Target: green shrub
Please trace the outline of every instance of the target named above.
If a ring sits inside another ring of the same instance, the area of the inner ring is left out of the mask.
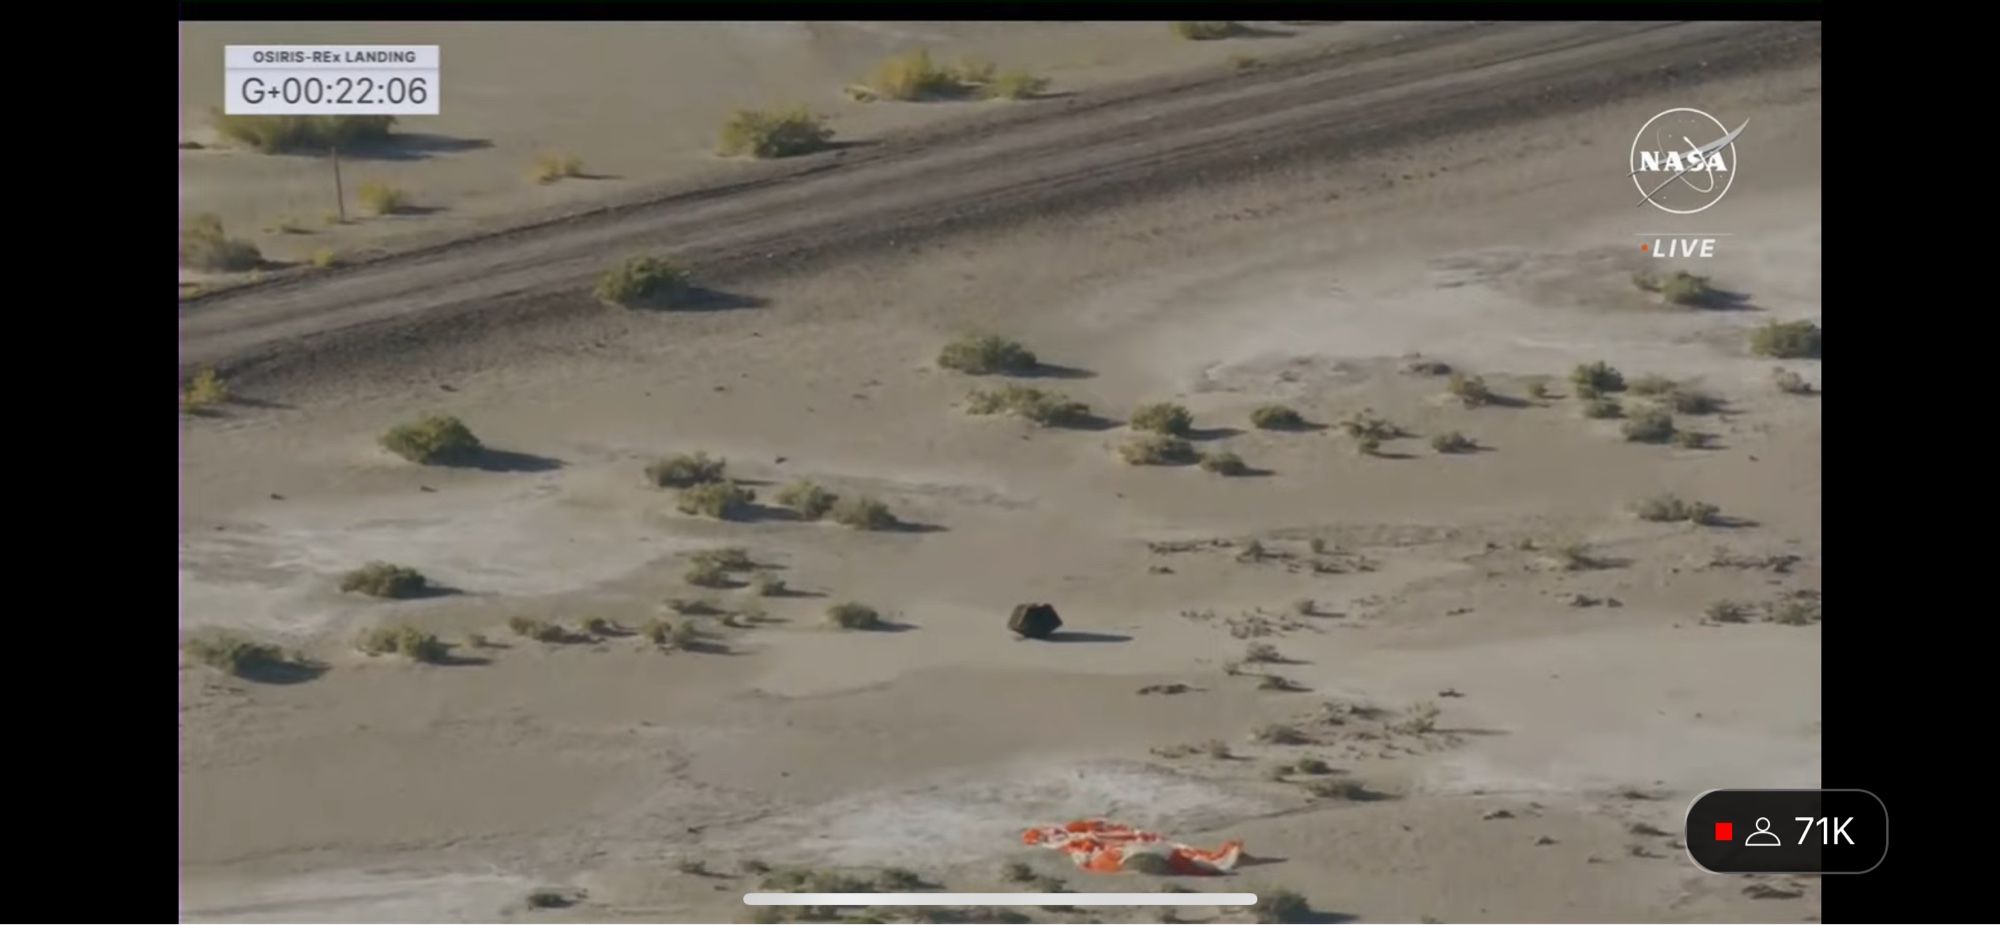
[[[206,411],[228,400],[229,393],[225,383],[213,368],[200,370],[181,393],[180,406],[182,410],[195,413]]]
[[[1432,447],[1436,452],[1451,454],[1470,452],[1477,448],[1476,442],[1456,430],[1436,435],[1429,441]]]
[[[1785,323],[1773,321],[1753,331],[1750,342],[1752,351],[1760,355],[1784,359],[1821,357],[1822,332],[1818,325],[1810,321],[1801,321]]]
[[[1697,501],[1687,501],[1671,494],[1662,494],[1642,501],[1635,508],[1637,515],[1644,520],[1656,522],[1675,522],[1684,521],[1702,525],[1709,525],[1715,522],[1720,510],[1714,505]]]
[[[340,265],[345,262],[338,251],[329,247],[323,247],[315,250],[310,256],[309,261],[311,266],[321,269],[331,268]]]
[[[1275,404],[1258,407],[1250,413],[1250,420],[1253,426],[1260,429],[1296,429],[1304,427],[1306,423],[1303,417],[1296,411],[1288,406]]]
[[[777,493],[776,499],[779,504],[792,510],[805,520],[818,520],[829,512],[838,500],[837,496],[811,481],[802,479],[786,486]]]
[[[189,656],[201,663],[233,675],[241,677],[292,665],[278,646],[253,641],[237,634],[225,631],[191,638],[184,647]]]
[[[1240,23],[1232,21],[1179,21],[1171,24],[1174,34],[1185,40],[1216,40],[1236,36],[1246,31]]]
[[[353,146],[386,140],[396,119],[392,116],[343,115],[338,116],[260,115],[229,115],[218,110],[213,112],[213,124],[222,137],[265,153],[301,152],[322,153],[331,148]]]
[[[1302,923],[1311,921],[1312,911],[1305,897],[1300,893],[1287,889],[1279,889],[1259,893],[1256,903],[1251,908],[1257,923]]]
[[[755,493],[751,490],[740,486],[729,479],[718,482],[707,482],[682,489],[676,508],[685,514],[706,516],[724,520],[738,519],[748,514],[755,500]]]
[[[848,527],[864,530],[884,530],[896,527],[900,523],[884,503],[876,499],[865,497],[839,499],[831,509],[830,515],[834,521]]]
[[[852,602],[845,602],[830,606],[826,612],[827,621],[832,625],[844,629],[876,629],[882,627],[883,623],[877,611],[873,608],[863,604]]]
[[[1617,400],[1606,397],[1595,397],[1587,400],[1582,407],[1584,416],[1593,419],[1610,419],[1620,417],[1624,411]]]
[[[691,454],[677,454],[657,460],[646,467],[645,473],[647,478],[656,488],[684,488],[701,484],[723,481],[727,461],[710,457],[704,452],[697,451]]]
[[[1128,463],[1134,465],[1170,465],[1183,464],[1195,461],[1197,454],[1191,444],[1182,438],[1161,434],[1147,434],[1128,441],[1119,448],[1120,455]]]
[[[342,579],[339,586],[342,592],[357,592],[379,598],[407,598],[419,596],[427,590],[427,581],[425,576],[413,569],[382,562],[371,562],[346,574]]]
[[[410,196],[405,190],[377,181],[362,183],[357,194],[364,210],[370,214],[381,216],[401,213],[409,210],[412,204]]]
[[[1092,419],[1090,409],[1083,403],[1070,400],[1064,394],[1011,384],[994,391],[976,390],[969,394],[967,401],[967,413],[982,415],[1009,413],[1048,427],[1075,427],[1087,425]]]
[[[244,240],[231,238],[226,235],[220,218],[212,214],[201,214],[191,217],[181,234],[179,248],[179,261],[181,265],[196,269],[214,272],[236,272],[254,269],[262,264],[261,253],[255,245]]]
[[[1467,407],[1476,407],[1490,403],[1493,396],[1481,377],[1468,375],[1461,373],[1452,373],[1448,386],[1449,393],[1460,400]]]
[[[927,49],[920,48],[884,60],[875,66],[863,81],[865,87],[881,98],[903,101],[945,99],[961,97],[969,93],[970,88],[962,76],[977,76],[991,68],[981,64],[969,69],[971,74],[965,75],[948,67],[934,63]]]
[[[1000,75],[985,86],[985,93],[989,98],[1015,100],[1035,98],[1047,90],[1050,82],[1047,78],[1034,75],[1024,71],[1011,71]]]
[[[1178,404],[1162,402],[1140,406],[1131,416],[1130,425],[1133,429],[1183,437],[1192,429],[1193,421],[1191,413],[1184,407]]]
[[[583,175],[583,166],[580,158],[568,153],[552,153],[539,156],[535,161],[534,177],[538,183],[547,184],[556,182],[562,179],[579,177]]]
[[[1628,384],[1627,391],[1635,395],[1648,396],[1664,395],[1674,392],[1679,385],[1675,381],[1658,375],[1648,374],[1633,380]]]
[[[433,635],[409,626],[385,626],[366,631],[357,639],[357,648],[366,654],[373,655],[399,654],[416,661],[435,664],[445,658],[448,647]]]
[[[1673,438],[1675,431],[1674,419],[1664,409],[1650,408],[1639,412],[1628,419],[1621,426],[1621,431],[1627,441],[1650,443],[1663,443]]]
[[[989,334],[964,336],[947,344],[941,351],[937,361],[939,366],[974,375],[984,375],[1000,373],[1025,373],[1034,371],[1039,365],[1036,355],[1019,343]]]
[[[1797,373],[1780,367],[1773,370],[1773,380],[1776,387],[1782,392],[1790,394],[1811,394],[1814,390],[1814,386]]]
[[[690,274],[683,268],[661,258],[642,255],[632,257],[605,271],[599,278],[593,290],[594,297],[603,303],[623,307],[670,307],[685,298],[690,289]]]
[[[1222,451],[1203,455],[1199,464],[1203,470],[1226,476],[1240,476],[1249,473],[1249,468],[1239,456],[1232,452]]]
[[[777,158],[811,153],[826,148],[834,133],[825,123],[823,118],[802,106],[778,110],[738,110],[724,123],[718,152],[723,156],[750,155],[757,158]]]
[[[1579,365],[1570,374],[1570,381],[1581,397],[1593,397],[1600,394],[1619,392],[1626,389],[1624,377],[1619,371],[1601,361]]]
[[[381,445],[387,450],[407,460],[426,465],[451,465],[468,463],[477,459],[485,448],[460,419],[451,416],[431,415],[390,428],[380,439]]]

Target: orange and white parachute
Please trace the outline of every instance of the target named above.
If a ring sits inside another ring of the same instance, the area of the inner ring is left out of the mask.
[[[1228,840],[1218,850],[1205,850],[1164,840],[1160,834],[1102,820],[1076,820],[1063,825],[1028,829],[1023,836],[1024,845],[1037,845],[1064,852],[1080,869],[1104,873],[1131,870],[1160,874],[1212,875],[1232,871],[1241,856],[1243,844],[1240,840]]]

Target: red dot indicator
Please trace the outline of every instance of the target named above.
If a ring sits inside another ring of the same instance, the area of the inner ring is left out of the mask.
[[[1733,842],[1733,822],[1717,822],[1715,825],[1715,840],[1721,842]]]
[[[1649,244],[1642,243],[1641,248],[1642,252],[1649,252]]]

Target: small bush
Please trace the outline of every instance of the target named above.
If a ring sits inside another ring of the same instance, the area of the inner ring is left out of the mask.
[[[698,876],[705,876],[709,873],[703,860],[699,859],[684,859],[676,863],[676,868],[680,873]]]
[[[1773,321],[1753,331],[1750,342],[1752,351],[1759,355],[1785,359],[1821,357],[1822,332],[1818,325],[1809,321],[1783,323]]]
[[[1620,372],[1602,361],[1576,366],[1570,376],[1570,381],[1581,397],[1592,397],[1600,394],[1624,391],[1626,387],[1624,378]]]
[[[1039,366],[1037,356],[1021,344],[995,335],[966,335],[947,344],[940,352],[937,362],[940,367],[975,375],[984,375],[1000,373],[1024,373],[1033,371]]]
[[[1649,374],[1630,381],[1627,390],[1632,394],[1644,396],[1650,396],[1670,394],[1676,390],[1678,385],[1675,381],[1661,376]]]
[[[901,867],[890,867],[881,871],[876,878],[876,887],[887,892],[907,892],[916,890],[924,886],[924,880],[915,872]]]
[[[673,641],[673,634],[676,627],[674,623],[656,618],[648,622],[641,630],[641,635],[655,646],[667,646]]]
[[[826,612],[827,621],[834,626],[844,629],[875,629],[881,627],[883,623],[877,611],[869,606],[853,602],[846,602],[830,606]]]
[[[584,632],[593,636],[602,637],[611,635],[617,630],[616,626],[606,619],[601,617],[590,617],[581,622],[581,626]]]
[[[1546,382],[1537,380],[1531,383],[1527,388],[1527,392],[1530,397],[1537,400],[1547,400],[1554,397]]]
[[[753,588],[756,594],[763,597],[777,597],[784,596],[788,590],[785,581],[772,575],[764,574],[756,577],[753,582]]]
[[[1257,642],[1247,645],[1243,661],[1257,663],[1275,663],[1282,662],[1283,658],[1276,647],[1268,643]]]
[[[415,661],[433,663],[442,661],[445,657],[448,647],[434,635],[426,633],[409,626],[380,627],[364,632],[357,641],[357,647],[363,652],[370,655],[400,654]]]
[[[713,600],[705,598],[693,599],[668,598],[663,602],[664,606],[678,614],[691,616],[700,615],[714,615],[722,612]]]
[[[1130,425],[1133,429],[1184,437],[1192,428],[1193,422],[1192,414],[1182,405],[1162,402],[1141,406],[1132,415]]]
[[[311,266],[320,269],[325,269],[337,266],[344,262],[338,252],[332,248],[319,248],[314,251],[309,258]]]
[[[1121,456],[1129,465],[1176,465],[1195,461],[1197,453],[1185,439],[1163,434],[1147,434],[1124,443],[1119,450]]]
[[[1819,609],[1807,602],[1799,600],[1787,600],[1769,609],[1765,618],[1770,622],[1795,626],[1807,625],[1819,618]]]
[[[838,500],[831,509],[830,516],[836,522],[855,529],[866,530],[887,530],[898,526],[899,522],[884,503],[876,499],[864,496]]]
[[[190,412],[199,412],[206,411],[228,400],[229,394],[227,386],[213,368],[200,370],[181,393],[180,402],[181,409]]]
[[[1373,456],[1378,454],[1381,446],[1381,438],[1365,435],[1357,438],[1355,445],[1358,453],[1365,456]]]
[[[1029,387],[1009,385],[995,391],[974,391],[968,396],[967,407],[968,413],[979,415],[1009,413],[1029,420],[1046,427],[1070,427],[1083,426],[1090,422],[1092,415],[1087,405],[1070,400],[1060,393],[1048,392]]]
[[[1328,546],[1323,538],[1315,537],[1309,541],[1309,551],[1315,555],[1324,555],[1328,550]]]
[[[560,626],[549,622],[521,616],[509,618],[508,626],[511,631],[522,637],[545,643],[559,643],[568,641],[568,633]]]
[[[1050,82],[1047,78],[1034,75],[1024,71],[1011,71],[1000,75],[984,87],[987,98],[1015,100],[1031,99],[1039,96],[1047,90]]]
[[[364,210],[370,214],[381,216],[397,214],[408,210],[412,204],[409,194],[405,190],[377,181],[371,181],[361,184],[357,195]]]
[[[1440,708],[1434,703],[1426,701],[1413,706],[1404,720],[1399,726],[1400,731],[1416,734],[1426,734],[1435,730],[1437,720],[1441,712]]]
[[[483,445],[457,417],[430,415],[392,428],[379,439],[383,448],[407,460],[426,465],[451,465],[472,462],[483,452]]]
[[[190,639],[184,647],[189,656],[201,663],[239,677],[291,665],[279,647],[254,641],[234,633],[222,632]]]
[[[1323,760],[1309,757],[1301,759],[1295,763],[1295,770],[1299,773],[1317,775],[1323,775],[1331,772],[1332,768]]]
[[[838,499],[835,494],[808,480],[799,480],[784,487],[776,494],[776,502],[793,511],[801,518],[807,520],[818,520],[832,510]]]
[[[1262,726],[1253,733],[1252,739],[1261,744],[1284,745],[1301,745],[1310,742],[1309,737],[1295,726],[1279,723]]]
[[[1643,520],[1658,522],[1675,522],[1684,521],[1702,525],[1714,524],[1720,509],[1714,505],[1697,501],[1686,501],[1672,494],[1662,494],[1643,501],[1636,507],[1636,514]]]
[[[646,467],[645,473],[647,478],[656,488],[685,488],[701,484],[723,481],[726,464],[724,460],[709,457],[706,453],[698,451],[691,454],[677,454],[657,460]]]
[[[1452,454],[1470,452],[1477,448],[1477,442],[1457,431],[1451,431],[1434,436],[1430,442],[1433,449],[1440,453]]]
[[[1001,867],[1001,876],[1004,881],[1017,883],[1029,881],[1034,878],[1035,874],[1032,868],[1024,862],[1018,861],[1008,861]]]
[[[1241,476],[1249,473],[1249,468],[1239,456],[1232,452],[1225,451],[1204,454],[1199,464],[1203,470],[1226,476]]]
[[[1683,270],[1677,271],[1659,283],[1658,290],[1667,303],[1692,306],[1706,304],[1717,295],[1710,285],[1708,277],[1695,275]]]
[[[1468,375],[1461,373],[1453,373],[1449,381],[1448,388],[1449,393],[1460,400],[1466,407],[1476,407],[1491,403],[1493,396],[1481,377]]]
[[[1317,780],[1306,785],[1306,791],[1317,798],[1351,800],[1357,801],[1367,799],[1372,796],[1365,786],[1355,781],[1331,780]]]
[[[1261,893],[1251,910],[1258,923],[1301,923],[1310,921],[1312,912],[1306,898],[1297,892],[1287,889],[1279,889]]]
[[[698,551],[690,556],[690,561],[699,564],[708,564],[726,571],[743,571],[756,568],[756,564],[751,558],[746,550],[740,547],[724,547]]]
[[[739,486],[729,479],[717,482],[708,482],[683,489],[677,502],[677,509],[686,514],[705,516],[723,520],[738,519],[748,514],[755,501],[755,491]]]
[[[1587,400],[1582,406],[1582,410],[1585,417],[1593,419],[1611,419],[1620,417],[1623,413],[1622,407],[1617,400],[1607,397],[1595,397]]]
[[[1677,388],[1667,394],[1667,402],[1674,412],[1691,415],[1700,415],[1712,413],[1720,409],[1721,401],[1712,395],[1698,391]]]
[[[902,101],[912,101],[958,98],[969,94],[973,81],[966,78],[990,77],[991,66],[982,62],[968,62],[968,67],[958,70],[934,63],[927,49],[920,48],[884,60],[875,66],[863,81],[865,87],[881,98]]]
[[[1748,609],[1742,605],[1735,602],[1725,600],[1713,603],[1705,611],[1707,618],[1718,623],[1742,623],[1748,621]]]
[[[1363,409],[1349,416],[1341,422],[1342,429],[1349,436],[1357,439],[1372,438],[1377,441],[1392,439],[1401,436],[1401,428],[1367,409]]]
[[[1306,423],[1303,417],[1296,411],[1288,406],[1275,404],[1258,407],[1250,413],[1250,420],[1253,426],[1260,429],[1282,430],[1303,428]]]
[[[1773,382],[1779,391],[1790,394],[1811,394],[1814,390],[1814,386],[1797,373],[1780,367],[1773,370]]]
[[[643,255],[630,258],[604,272],[599,278],[593,290],[594,297],[604,303],[621,307],[656,306],[670,306],[687,295],[690,285],[690,274],[683,268],[661,258]]]
[[[1666,411],[1659,409],[1646,409],[1632,416],[1621,427],[1621,431],[1626,440],[1635,442],[1654,443],[1662,443],[1672,439],[1675,433],[1674,419]]]
[[[1673,436],[1673,441],[1676,446],[1686,449],[1704,449],[1710,445],[1710,434],[1687,430],[1676,430]]]
[[[757,158],[775,158],[800,155],[820,150],[827,146],[834,133],[821,117],[800,106],[777,110],[738,110],[724,123],[718,152],[724,156],[750,155]]]
[[[687,583],[698,587],[721,588],[729,587],[732,583],[727,570],[718,563],[712,561],[698,560],[691,563],[683,578]]]
[[[339,584],[341,592],[358,592],[372,597],[398,599],[420,596],[427,588],[427,580],[422,574],[413,569],[382,562],[371,562],[346,574]]]
[[[210,214],[203,214],[192,217],[181,233],[179,259],[181,265],[210,272],[236,272],[254,269],[262,263],[261,253],[253,243],[226,236],[220,217]]]
[[[565,908],[572,905],[574,901],[569,895],[553,890],[539,889],[529,893],[525,901],[530,908],[542,909]]]
[[[550,184],[566,178],[574,178],[583,176],[583,164],[579,157],[565,153],[552,153],[539,156],[535,162],[534,175],[537,182],[543,184]]]
[[[1179,21],[1171,24],[1173,33],[1183,39],[1196,41],[1224,39],[1238,35],[1245,31],[1240,23],[1232,21]]]
[[[322,153],[331,148],[357,145],[386,140],[395,121],[394,116],[366,116],[230,115],[216,110],[213,115],[213,125],[223,137],[265,153],[301,152]]]

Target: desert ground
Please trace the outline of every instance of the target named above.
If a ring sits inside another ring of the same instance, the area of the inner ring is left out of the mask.
[[[1808,24],[1257,24],[1273,34],[1181,43],[1160,23],[1095,25],[796,24],[371,28],[183,27],[187,134],[228,41],[440,41],[447,115],[407,125],[423,156],[383,163],[439,210],[291,236],[258,230],[304,207],[312,161],[207,147],[183,152],[182,210],[215,213],[280,259],[288,237],[333,237],[368,260],[219,281],[180,303],[181,374],[219,370],[231,400],[181,420],[180,640],[227,630],[283,646],[311,667],[280,679],[236,677],[181,656],[181,918],[190,921],[749,921],[755,864],[872,877],[894,866],[946,890],[1006,890],[1009,861],[1078,891],[1299,891],[1318,921],[1818,921],[1816,880],[1704,874],[1676,841],[1688,800],[1713,787],[1816,787],[1820,777],[1821,396],[1775,388],[1774,365],[1822,386],[1820,362],[1754,356],[1748,336],[1767,321],[1820,320],[1820,30]],[[1748,121],[1736,185],[1707,213],[1673,217],[1639,205],[1624,164],[1637,127],[1675,105]],[[1043,69],[1061,96],[1015,103],[857,104],[838,93],[869,60],[921,42]],[[1084,815],[1140,824],[1198,846],[1243,838],[1251,859],[1227,877],[1086,874],[1019,833]],[[1619,420],[1586,418],[1569,372],[1594,361],[1716,397],[1719,408],[1675,417],[1702,447],[1626,441]],[[729,107],[822,101],[851,148],[754,164],[710,158],[713,126]],[[698,450],[723,458],[763,505],[740,521],[688,516],[643,474],[655,458]],[[718,299],[699,312],[600,306],[590,283],[618,259],[643,252],[681,260]],[[1241,455],[1249,475],[1123,462],[1133,409],[1164,400],[1191,410],[1195,448]],[[471,465],[419,466],[377,444],[389,426],[434,412],[460,417],[491,450]],[[873,532],[786,516],[775,492],[798,478],[884,501],[905,526]],[[1074,429],[967,412],[968,393],[1011,383],[1065,393],[1101,419]],[[939,348],[967,331],[1005,335],[1038,354],[1032,376],[971,376],[939,366]],[[741,547],[786,595],[687,585],[690,555]],[[342,574],[372,560],[415,567],[447,593],[387,601],[339,590]],[[1676,307],[1633,285],[1633,273],[1676,269],[1712,276],[1728,307]],[[356,651],[358,632],[411,625],[452,646],[438,665]],[[703,599],[732,616],[666,617],[701,627],[700,645],[660,647],[636,632],[673,600]],[[559,143],[614,179],[528,184],[526,162]],[[1724,234],[1713,259],[1668,261],[1640,252],[1641,233]],[[1068,635],[1018,640],[1003,624],[1017,602],[1055,604]],[[1666,492],[1720,509],[1708,524],[1648,522],[1633,505]],[[1163,909],[1016,910],[1032,921],[1164,921]],[[1370,455],[1339,424],[1367,409],[1401,431]],[[882,610],[883,630],[838,630],[822,614],[844,600]],[[1424,361],[1483,378],[1496,399],[1468,407]],[[1312,427],[1259,430],[1248,413],[1274,401],[1296,408]],[[570,627],[568,642],[536,642],[508,628],[520,616]],[[1249,922],[1249,911],[1186,908],[1183,921]],[[1814,617],[1798,626],[1760,618],[1809,599]],[[1430,439],[1455,430],[1478,450],[1440,453]],[[528,53],[549,62],[532,82],[508,63]],[[603,107],[561,106],[610,85]]]

